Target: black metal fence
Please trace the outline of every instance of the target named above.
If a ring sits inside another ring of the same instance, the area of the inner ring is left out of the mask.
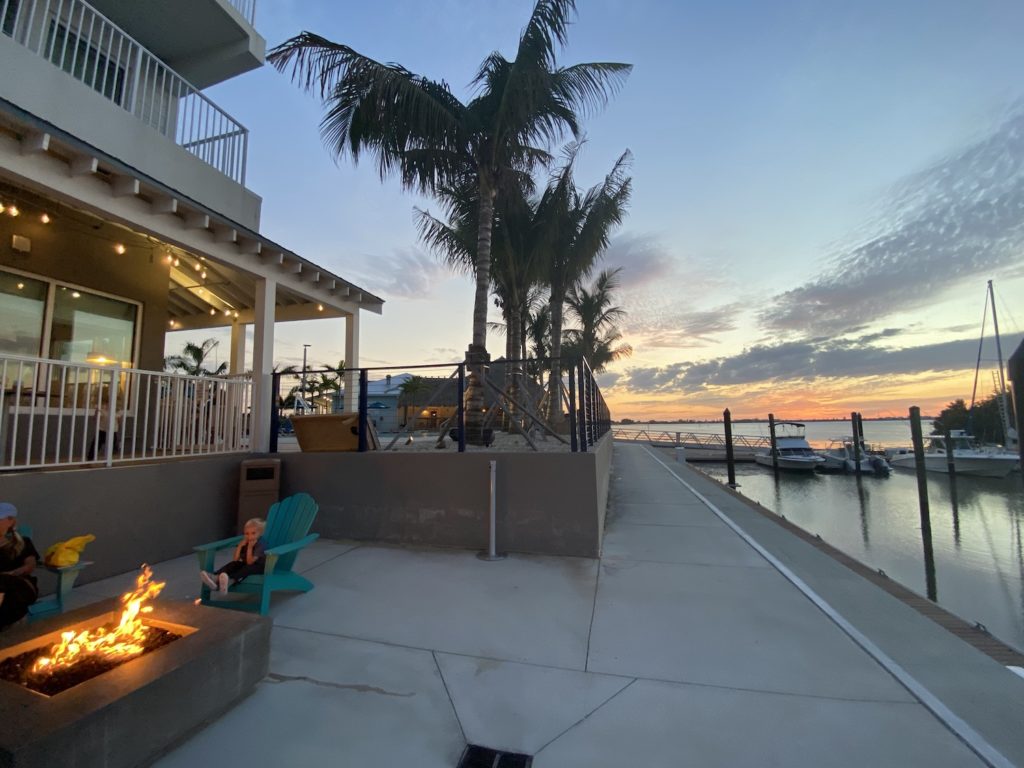
[[[464,453],[468,442],[489,445],[497,432],[520,434],[531,448],[537,449],[533,436],[552,437],[564,443],[570,452],[585,452],[611,429],[611,415],[592,370],[585,360],[562,360],[561,380],[558,389],[559,405],[551,407],[549,379],[552,360],[531,358],[524,360],[498,360],[482,366],[465,362],[374,367],[343,370],[321,368],[273,373],[272,394],[271,453],[279,450],[279,436],[291,434],[291,415],[322,414],[349,414],[358,417],[350,427],[357,438],[357,451],[395,448],[402,437],[419,429],[437,433],[439,448],[449,439]],[[474,381],[483,389],[483,413],[471,415],[479,428],[467,430],[467,391]],[[399,382],[391,377],[397,372],[412,374]],[[424,376],[431,371],[440,372],[438,376]]]

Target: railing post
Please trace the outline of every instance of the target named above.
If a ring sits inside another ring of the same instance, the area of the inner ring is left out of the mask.
[[[361,367],[359,376],[358,423],[358,452],[368,452],[367,428],[368,414],[367,408],[368,404],[368,369]]]
[[[280,392],[281,373],[276,371],[271,374],[271,386],[270,390],[271,404],[270,436],[269,449],[270,453],[277,453],[279,446],[278,442],[280,427],[280,408],[279,404]]]
[[[568,371],[569,409],[569,426],[571,451],[574,453],[579,451],[577,428],[577,412],[575,376],[575,367],[573,364]]]
[[[112,467],[115,436],[116,414],[117,407],[116,374],[112,369],[108,393],[107,406],[108,404],[107,422],[104,426],[106,431],[105,452],[105,466]],[[102,387],[99,394],[102,403]]]
[[[581,452],[587,452],[587,444],[586,421],[587,417],[586,410],[585,376],[584,371],[584,366],[581,361],[577,366],[579,408],[578,415],[579,443]]]
[[[465,363],[461,363],[458,367],[457,404],[458,453],[464,453],[466,448],[465,431],[465,398],[466,368]]]

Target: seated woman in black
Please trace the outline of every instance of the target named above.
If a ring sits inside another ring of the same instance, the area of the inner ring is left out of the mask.
[[[36,579],[31,575],[40,557],[31,540],[20,535],[16,530],[17,510],[14,505],[6,502],[0,502],[0,630],[3,630],[26,615],[29,606],[36,601],[38,594]]]

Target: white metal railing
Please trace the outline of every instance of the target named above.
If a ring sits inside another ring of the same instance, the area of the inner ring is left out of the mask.
[[[252,390],[248,377],[200,377],[15,356],[0,356],[0,471],[76,465],[111,465],[115,463],[248,451]]]
[[[238,183],[245,184],[248,130],[136,41],[83,0],[0,0],[0,32],[52,63]],[[234,0],[233,4],[243,12],[254,12],[254,0]]]
[[[229,0],[229,3],[248,21],[251,26],[254,25],[256,0]]]
[[[620,440],[626,440],[693,447],[725,449],[725,438],[723,434],[656,430],[650,430],[642,428],[632,428],[612,427],[613,439]],[[762,436],[750,436],[733,434],[733,446],[752,450],[770,447],[770,438]]]

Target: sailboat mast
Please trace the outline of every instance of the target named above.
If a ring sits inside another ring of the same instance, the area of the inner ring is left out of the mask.
[[[998,378],[1000,390],[996,395],[1000,400],[1000,413],[1002,417],[1004,433],[1004,442],[1007,447],[1012,446],[1014,430],[1011,422],[1014,418],[1013,404],[1008,402],[1005,375],[994,292],[993,281],[988,280],[989,298],[992,308],[994,330],[996,342],[998,363]]]
[[[994,329],[997,350],[999,379],[1000,387],[1000,396],[1004,395],[1006,391],[1004,367],[998,323],[996,307],[994,295],[993,280],[988,280],[989,298],[991,303]]]

